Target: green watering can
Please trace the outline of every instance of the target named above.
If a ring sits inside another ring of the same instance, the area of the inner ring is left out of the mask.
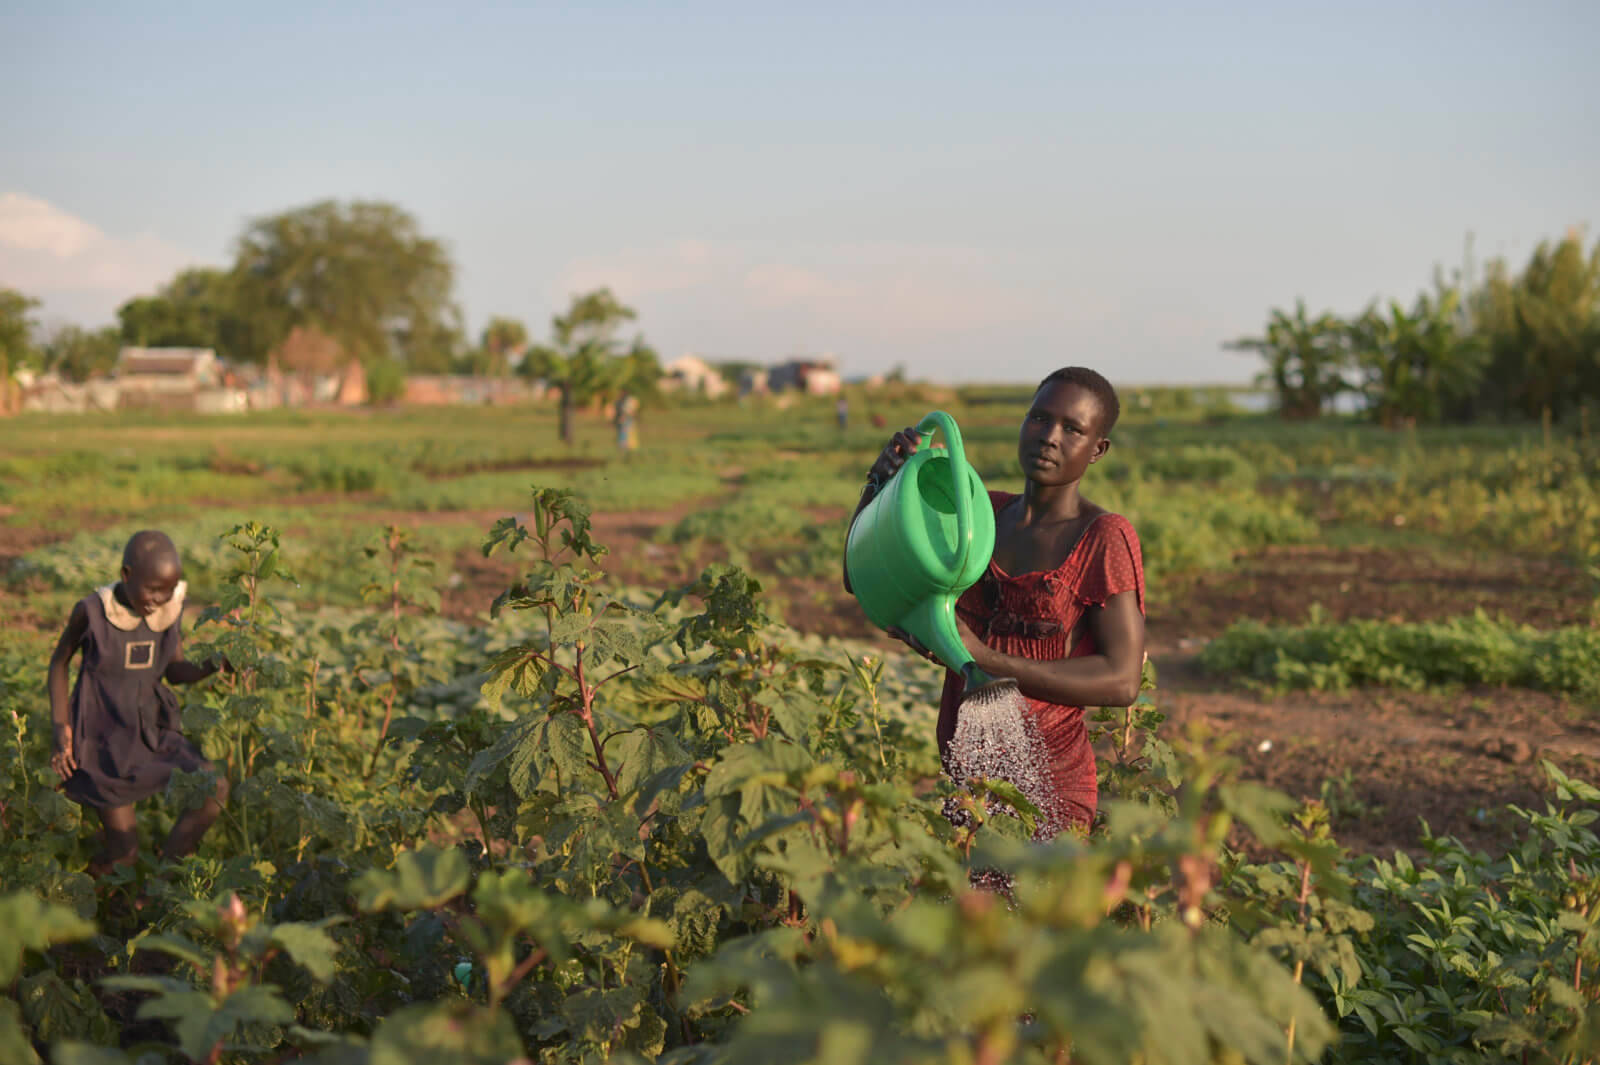
[[[950,669],[963,673],[969,690],[991,680],[979,670],[957,634],[954,606],[959,596],[985,573],[995,545],[994,513],[982,482],[965,458],[960,431],[950,414],[934,410],[918,423],[921,445],[859,514],[848,535],[845,565],[852,591],[870,620],[881,628],[897,627],[913,635]],[[946,447],[927,446],[936,428],[942,432]]]

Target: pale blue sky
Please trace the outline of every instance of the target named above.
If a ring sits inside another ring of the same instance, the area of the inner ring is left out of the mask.
[[[1469,229],[1480,255],[1523,260],[1536,242],[1579,224],[1600,231],[1600,3],[1088,4],[995,5],[895,4],[635,4],[537,5],[37,3],[12,1],[0,19],[0,281],[42,297],[51,320],[108,321],[117,305],[189,262],[223,262],[247,218],[325,198],[383,198],[405,206],[452,249],[470,327],[499,312],[524,318],[537,335],[573,291],[605,282],[641,311],[640,327],[668,359],[683,352],[761,359],[831,350],[851,375],[904,363],[915,376],[1028,381],[1065,362],[1096,365],[1117,381],[1248,380],[1256,366],[1219,343],[1258,328],[1268,309],[1303,296],[1315,307],[1354,312],[1374,296],[1412,297],[1439,263],[1457,265]]]

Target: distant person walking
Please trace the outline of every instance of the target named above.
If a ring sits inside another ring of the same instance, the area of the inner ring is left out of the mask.
[[[847,429],[848,423],[848,416],[849,406],[847,398],[841,393],[836,404],[836,417],[839,430],[843,432]]]
[[[614,411],[614,421],[617,431],[617,442],[619,451],[625,454],[637,448],[637,438],[636,421],[639,401],[625,389],[617,400]]]

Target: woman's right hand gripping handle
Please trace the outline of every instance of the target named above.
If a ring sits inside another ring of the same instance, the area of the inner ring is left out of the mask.
[[[880,487],[889,480],[918,448],[921,440],[921,434],[913,427],[908,427],[895,433],[869,469],[868,474],[868,483]]]
[[[919,447],[921,436],[915,427],[906,427],[893,435],[868,470],[867,479],[857,507],[851,518],[852,528],[856,519],[883,486]],[[847,568],[843,575],[843,582],[846,592],[852,592]]]

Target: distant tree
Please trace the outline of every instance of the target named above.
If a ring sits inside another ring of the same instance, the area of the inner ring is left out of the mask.
[[[375,363],[366,370],[366,381],[369,404],[374,406],[390,404],[400,399],[405,393],[405,369],[393,359],[386,359]]]
[[[412,369],[447,365],[459,340],[459,314],[452,301],[454,268],[441,242],[422,235],[415,219],[399,207],[387,203],[325,201],[252,221],[238,243],[234,275],[242,308],[266,324],[275,343],[296,326],[313,326],[335,338],[343,349],[369,366],[384,358],[396,358]]]
[[[38,305],[37,301],[13,289],[0,288],[0,412],[9,411],[13,403],[12,375],[18,370],[36,360],[36,353],[31,340],[34,323],[29,315]]]
[[[518,319],[496,316],[490,319],[481,336],[481,350],[484,356],[481,372],[493,376],[506,376],[510,368],[510,359],[513,354],[526,348],[529,341],[529,335],[525,325]]]
[[[99,374],[107,373],[115,366],[122,342],[119,330],[112,325],[95,330],[87,330],[74,325],[67,325],[56,329],[43,345],[43,356],[46,367],[71,380],[82,381]]]
[[[1346,325],[1329,312],[1312,319],[1308,317],[1303,300],[1297,300],[1293,315],[1277,309],[1272,311],[1263,336],[1239,338],[1225,345],[1228,349],[1258,352],[1265,360],[1268,368],[1262,376],[1274,388],[1282,416],[1296,420],[1320,416],[1329,401],[1351,388],[1345,376],[1350,364]]]
[[[458,312],[452,307],[443,321],[433,323],[427,332],[417,333],[406,331],[397,335],[399,355],[389,361],[400,361],[404,368],[415,373],[443,374],[454,372],[462,360],[469,354]]]
[[[1559,418],[1589,399],[1600,397],[1600,240],[1587,255],[1575,232],[1554,246],[1541,242],[1520,275],[1513,276],[1502,261],[1490,265],[1486,282],[1473,298],[1473,324],[1486,340],[1492,357],[1480,393],[1471,410],[1538,418],[1546,411]]]
[[[211,348],[225,359],[258,363],[264,361],[270,348],[271,325],[240,299],[236,275],[220,269],[205,267],[183,270],[153,295],[126,301],[117,311],[123,343],[134,346]]]
[[[659,362],[654,351],[638,336],[625,349],[616,336],[624,325],[636,319],[636,311],[620,303],[607,287],[574,297],[566,314],[552,318],[551,342],[531,347],[520,368],[526,376],[541,379],[559,392],[559,434],[569,446],[574,440],[573,413],[577,407],[618,394],[624,387],[641,398],[655,394],[659,379]]]
[[[1435,293],[1421,293],[1408,313],[1396,300],[1389,303],[1386,315],[1374,305],[1348,325],[1351,349],[1362,378],[1360,387],[1374,416],[1385,426],[1441,421],[1447,410],[1476,393],[1486,365],[1487,348],[1481,337],[1462,331],[1460,291],[1437,283]]]

